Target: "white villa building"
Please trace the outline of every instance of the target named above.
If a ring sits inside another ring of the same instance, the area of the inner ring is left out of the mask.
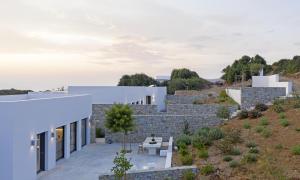
[[[116,103],[131,104],[152,104],[157,105],[159,110],[165,109],[166,87],[134,87],[76,86],[70,86],[68,92],[38,93],[31,93],[23,95],[0,96],[0,119],[1,123],[0,130],[0,180],[35,180],[40,172],[49,170],[54,168],[60,159],[67,159],[71,156],[73,152],[81,150],[84,146],[90,143],[90,117],[92,113],[92,104],[112,104]]]

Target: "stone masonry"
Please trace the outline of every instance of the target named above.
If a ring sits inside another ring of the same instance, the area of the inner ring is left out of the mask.
[[[143,170],[131,172],[128,173],[126,177],[127,180],[155,180],[174,179],[183,179],[184,172],[191,171],[195,174],[197,174],[199,170],[198,170],[196,166],[184,166],[182,167],[175,167],[167,169],[155,170]],[[104,174],[99,177],[99,180],[115,180],[115,178],[113,174]]]

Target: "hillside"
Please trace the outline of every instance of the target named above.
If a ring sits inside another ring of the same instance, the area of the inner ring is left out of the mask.
[[[201,129],[193,135],[191,135],[189,141],[193,145],[188,145],[186,150],[183,146],[179,145],[179,150],[175,155],[173,159],[175,166],[192,163],[196,165],[201,169],[201,173],[197,179],[271,179],[293,179],[295,180],[300,178],[300,107],[300,99],[289,99],[291,100],[279,101],[265,112],[262,112],[262,116],[258,118],[246,118],[242,119],[236,118],[228,121],[220,127],[207,130]],[[181,140],[177,141],[177,145],[183,142],[188,142],[186,135],[184,141],[182,137]],[[187,159],[190,154],[192,159]],[[198,141],[196,137],[202,137]],[[204,145],[198,142],[205,142]],[[284,109],[278,108],[279,106]]]

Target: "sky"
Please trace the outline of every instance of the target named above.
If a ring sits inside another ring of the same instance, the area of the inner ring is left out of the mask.
[[[296,0],[158,0],[0,0],[0,89],[7,88],[42,90],[51,89],[71,85],[116,85],[120,77],[124,74],[132,74],[142,72],[154,77],[158,75],[169,75],[174,68],[189,68],[197,72],[203,78],[220,78],[222,69],[244,55],[253,56],[260,53],[270,64],[282,58],[290,58],[300,54],[300,1]]]

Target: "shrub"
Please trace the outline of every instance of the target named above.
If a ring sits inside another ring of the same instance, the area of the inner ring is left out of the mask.
[[[200,149],[198,153],[199,157],[200,158],[207,159],[209,156],[208,151],[205,149],[201,149],[201,151]]]
[[[208,133],[208,137],[212,140],[218,140],[223,138],[224,136],[224,135],[223,131],[219,128],[211,128]]]
[[[224,106],[220,106],[222,107],[219,107],[216,115],[218,115],[216,116],[222,119],[229,119],[230,117],[230,112],[228,108]]]
[[[244,119],[248,118],[248,111],[247,110],[243,110],[239,112],[238,115],[239,120],[240,119]]]
[[[245,155],[244,156],[242,160],[243,161],[247,163],[252,163],[257,161],[257,155],[250,153],[249,153]]]
[[[255,148],[257,146],[255,142],[251,141],[246,143],[246,147],[251,148]]]
[[[258,123],[262,126],[266,126],[269,125],[268,119],[266,117],[262,117],[260,120],[260,123]]]
[[[193,163],[193,159],[191,154],[189,154],[182,156],[181,154],[180,159],[183,165],[192,165]]]
[[[280,125],[284,127],[285,127],[289,126],[289,122],[285,119],[280,119]]]
[[[104,138],[105,137],[105,133],[104,133],[103,129],[99,128],[96,128],[96,138]]]
[[[245,121],[243,125],[244,128],[246,129],[250,129],[251,127],[251,126],[248,121]]]
[[[197,130],[196,134],[199,136],[208,136],[210,129],[211,128],[205,127],[203,128],[201,128]]]
[[[201,168],[201,174],[204,175],[208,175],[214,173],[215,169],[213,166],[214,165],[209,164]]]
[[[219,95],[218,100],[219,98],[219,102],[226,102],[229,97],[226,92],[225,90],[222,90]]]
[[[233,149],[233,145],[232,142],[225,138],[225,139],[220,140],[216,145],[216,146],[222,153],[226,154],[230,153]]]
[[[249,113],[248,114],[251,119],[253,119],[258,118],[262,116],[261,112],[254,109],[254,110],[249,111]]]
[[[233,148],[230,153],[230,155],[232,155],[237,156],[241,154],[240,150],[237,148]]]
[[[201,149],[205,147],[205,146],[202,140],[201,141],[201,137],[200,139],[198,135],[194,135],[193,137],[192,135],[192,144],[194,148]]]
[[[183,156],[185,156],[189,154],[189,152],[187,148],[180,148],[179,150],[179,154]]]
[[[182,134],[177,138],[176,143],[177,145],[181,144],[190,145],[191,143],[191,137],[190,136],[185,134]]]
[[[249,153],[251,153],[258,154],[259,152],[259,151],[255,146],[254,148],[250,148]]]
[[[234,168],[238,167],[240,165],[239,162],[238,162],[234,160],[235,161],[231,161],[229,164],[229,167]]]
[[[259,111],[266,111],[268,108],[268,106],[262,103],[259,103],[255,105],[255,109]]]
[[[284,112],[284,107],[283,109],[282,105],[278,104],[274,104],[273,106],[273,110],[278,113],[280,113]]]
[[[230,156],[224,156],[223,161],[230,162],[228,161],[232,161],[232,157]]]
[[[272,135],[272,131],[270,129],[264,128],[262,132],[261,133],[263,137],[267,138],[271,136]]]
[[[184,172],[183,176],[183,180],[193,180],[197,177],[196,176],[192,170],[188,170]]]
[[[234,144],[239,143],[241,143],[243,141],[241,137],[241,131],[238,129],[231,129],[227,131],[225,135],[226,139],[232,143]]]
[[[300,155],[300,145],[297,145],[293,147],[292,148],[291,150],[294,155]]]
[[[275,100],[274,100],[273,104],[276,105],[282,105],[286,102],[282,99],[277,99]]]
[[[294,129],[298,132],[300,132],[300,128],[298,128]]]
[[[282,119],[286,118],[286,116],[284,112],[280,112],[282,113],[279,113],[279,118]]]
[[[257,133],[261,133],[265,128],[262,126],[257,126],[255,129],[255,130]]]
[[[283,145],[281,144],[277,144],[275,147],[275,149],[279,150],[282,149],[283,149]]]

